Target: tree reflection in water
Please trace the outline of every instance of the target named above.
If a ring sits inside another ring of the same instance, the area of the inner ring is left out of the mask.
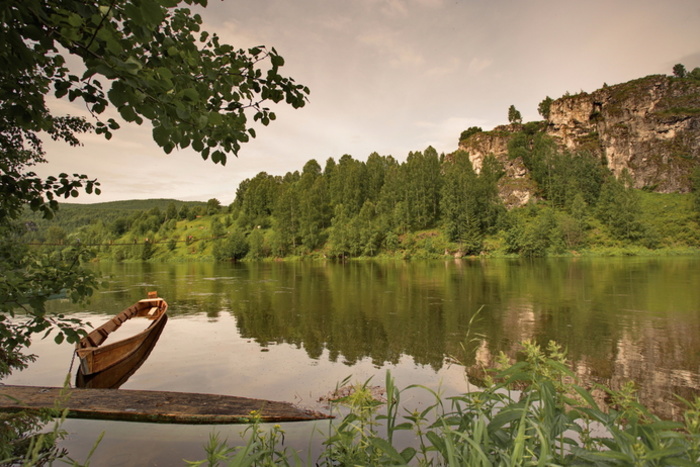
[[[169,314],[173,320],[191,315],[205,315],[212,323],[212,332],[224,332],[216,323],[224,316],[232,316],[240,336],[265,348],[274,344],[288,344],[303,350],[310,360],[326,359],[346,364],[351,375],[353,365],[368,359],[377,367],[403,364],[408,356],[414,365],[443,369],[449,356],[472,368],[491,365],[500,351],[514,357],[521,341],[528,338],[545,345],[551,339],[565,346],[574,369],[587,383],[603,382],[616,388],[630,379],[638,384],[642,401],[663,416],[677,416],[674,393],[688,398],[700,390],[700,309],[700,258],[680,258],[625,258],[521,260],[470,260],[421,262],[279,263],[210,264],[102,264],[98,266],[109,279],[109,288],[93,300],[93,309],[111,313],[143,294],[145,289],[157,288],[170,304]],[[218,360],[227,358],[211,348],[206,364],[215,369]],[[202,342],[182,342],[183,347],[206,344]],[[484,337],[478,342],[465,342],[477,334]],[[477,318],[469,325],[473,314],[483,307]]]

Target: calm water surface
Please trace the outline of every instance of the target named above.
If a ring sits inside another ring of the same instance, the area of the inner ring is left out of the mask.
[[[75,315],[97,325],[154,289],[169,302],[169,321],[149,358],[121,388],[216,393],[295,402],[302,407],[324,410],[322,399],[349,375],[355,381],[383,385],[385,372],[390,369],[400,388],[416,383],[437,389],[448,395],[466,391],[481,367],[490,365],[501,350],[515,357],[520,340],[533,339],[543,344],[554,339],[566,347],[574,369],[587,382],[601,382],[616,387],[631,379],[638,384],[642,401],[666,418],[680,415],[673,393],[688,398],[700,392],[700,257],[674,258],[570,259],[530,261],[510,260],[328,264],[315,263],[209,264],[101,264],[96,267],[109,283],[84,310],[62,300],[51,302],[51,310]],[[69,420],[64,425],[71,436],[63,443],[77,460],[83,459],[99,432],[107,432],[91,465],[172,465],[205,457],[201,446],[214,429],[233,442],[238,439],[242,426],[188,426]],[[28,369],[4,380],[6,384],[62,385],[71,365],[72,346],[36,341],[30,349],[41,358]],[[309,449],[314,430],[328,430],[328,422],[285,424],[288,444],[302,450]],[[429,403],[420,392],[403,396],[408,409]],[[465,352],[463,344],[478,335],[483,337]]]

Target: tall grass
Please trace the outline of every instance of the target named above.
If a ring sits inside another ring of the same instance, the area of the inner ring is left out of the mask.
[[[343,466],[367,465],[386,466],[414,465],[419,466],[624,465],[645,466],[668,465],[687,466],[700,464],[700,399],[688,402],[683,422],[663,421],[637,402],[632,383],[617,391],[599,386],[596,391],[606,395],[603,402],[595,399],[591,389],[580,386],[569,367],[562,349],[552,342],[546,349],[527,341],[522,343],[522,360],[512,363],[502,354],[498,366],[486,379],[486,387],[454,397],[445,398],[425,387],[411,386],[399,391],[389,371],[386,376],[386,401],[377,401],[366,383],[356,386],[354,392],[338,402],[346,412],[340,421],[332,424],[319,458],[302,460],[298,453],[283,445],[283,431],[277,425],[266,431],[253,419],[248,429],[244,446],[231,447],[213,437],[206,449],[208,458],[191,465],[262,466],[274,465]],[[434,401],[421,411],[402,408],[401,397],[404,392],[414,390],[431,391]],[[397,434],[410,432],[414,441],[410,446],[398,446]]]

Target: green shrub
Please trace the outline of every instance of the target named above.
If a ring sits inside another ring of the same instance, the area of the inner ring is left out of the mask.
[[[219,261],[234,260],[240,260],[247,255],[249,248],[248,242],[244,234],[240,230],[235,230],[224,239],[216,241],[213,250],[214,258]]]
[[[334,425],[324,443],[325,448],[314,466],[374,465],[465,466],[524,465],[696,465],[700,459],[700,398],[688,403],[683,422],[663,421],[637,402],[633,382],[616,391],[602,386],[595,388],[606,395],[607,406],[601,406],[591,391],[579,385],[560,346],[551,342],[545,350],[530,341],[524,341],[521,360],[512,364],[503,353],[498,359],[498,368],[488,372],[484,388],[444,400],[436,393],[424,387],[410,386],[402,391],[396,388],[389,371],[386,378],[386,402],[378,402],[367,383],[356,385],[351,393],[338,401],[348,412]],[[207,448],[208,461],[226,462],[230,465],[298,465],[302,463],[297,453],[281,447],[283,432],[278,424],[266,433],[254,419],[248,430],[245,445],[232,448],[212,437]],[[433,392],[434,404],[399,415],[403,392],[416,390]],[[398,432],[413,431],[415,445],[398,448],[393,438]]]
[[[467,139],[474,134],[484,131],[479,127],[473,126],[462,132],[459,139],[462,141]]]

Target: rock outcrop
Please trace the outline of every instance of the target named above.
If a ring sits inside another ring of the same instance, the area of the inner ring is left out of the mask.
[[[654,75],[625,83],[604,87],[593,92],[562,97],[552,102],[548,118],[544,123],[544,131],[551,136],[561,149],[581,153],[585,152],[603,159],[616,176],[626,169],[632,177],[636,187],[661,192],[687,192],[690,187],[690,175],[694,167],[700,166],[700,81],[692,79],[681,79],[660,75]],[[460,142],[459,148],[468,152],[475,168],[479,170],[485,155],[492,154],[504,164],[507,175],[513,179],[504,181],[505,185],[512,185],[515,179],[527,180],[529,176],[522,162],[508,159],[508,142],[513,135],[524,128],[521,124],[496,127],[493,131],[477,133]],[[521,203],[530,199],[521,192],[516,194]],[[520,182],[527,188],[533,184]]]

